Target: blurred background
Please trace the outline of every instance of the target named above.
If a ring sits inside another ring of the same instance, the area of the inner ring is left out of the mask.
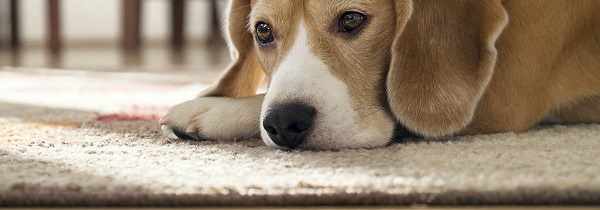
[[[0,67],[16,67],[98,71],[181,72],[211,72],[216,74],[225,67],[229,61],[228,51],[221,36],[221,24],[226,1],[222,0],[0,0]]]

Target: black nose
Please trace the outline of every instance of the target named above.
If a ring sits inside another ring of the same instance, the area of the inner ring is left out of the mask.
[[[263,120],[263,126],[274,143],[280,146],[292,149],[301,144],[309,131],[312,125],[315,112],[315,108],[307,105],[296,103],[292,103],[268,109]]]

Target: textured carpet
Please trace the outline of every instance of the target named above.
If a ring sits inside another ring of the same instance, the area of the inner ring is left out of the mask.
[[[268,149],[259,140],[231,141],[189,141],[168,139],[161,135],[156,119],[172,105],[192,97],[205,86],[172,82],[168,75],[146,75],[49,73],[42,71],[0,70],[0,206],[128,206],[257,205],[448,204],[458,205],[479,204],[600,204],[600,125],[543,126],[521,134],[512,133],[461,137],[439,140],[409,139],[382,149],[329,151],[324,152],[302,151],[285,152]]]

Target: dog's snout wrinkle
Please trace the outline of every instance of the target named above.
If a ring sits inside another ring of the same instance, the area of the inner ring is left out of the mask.
[[[315,108],[307,105],[296,103],[290,103],[292,104],[287,104],[268,109],[263,120],[263,126],[266,131],[273,142],[279,146],[293,149],[302,143],[312,126],[314,117],[316,112]]]

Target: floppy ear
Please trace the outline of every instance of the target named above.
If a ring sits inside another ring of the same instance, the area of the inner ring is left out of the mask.
[[[227,21],[225,25],[226,38],[230,49],[232,61],[230,65],[220,77],[218,81],[209,88],[201,93],[200,96],[213,96],[236,97],[243,97],[255,95],[258,88],[263,79],[265,74],[258,61],[253,43],[254,41],[253,35],[247,30],[248,18],[251,11],[251,0],[231,0],[228,5],[227,14],[228,14]]]
[[[491,78],[496,63],[497,53],[495,43],[508,21],[508,15],[501,4],[501,0],[484,0],[423,1],[415,0],[413,1],[395,1],[397,21],[397,30],[391,53],[392,57],[387,79],[387,93],[391,111],[399,122],[412,131],[427,137],[436,137],[453,134],[466,127],[472,119],[477,105]]]

